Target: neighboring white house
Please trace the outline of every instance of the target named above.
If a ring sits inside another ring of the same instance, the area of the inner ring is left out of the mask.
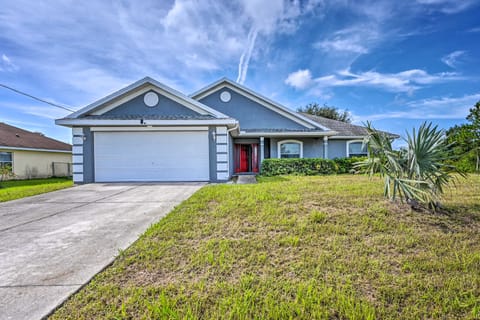
[[[3,167],[7,166],[12,168],[13,178],[18,179],[41,178],[55,176],[66,176],[71,174],[71,163],[72,159],[71,150],[71,145],[47,137],[40,133],[32,132],[0,122],[0,166]]]

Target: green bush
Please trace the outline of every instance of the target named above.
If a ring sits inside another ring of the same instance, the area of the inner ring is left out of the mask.
[[[261,168],[261,174],[264,176],[291,175],[305,175],[309,176],[314,175],[320,175],[335,174],[348,173],[352,172],[354,163],[364,159],[362,158],[337,158],[332,160],[319,158],[304,158],[300,159],[296,158],[292,158],[288,159],[264,159]]]

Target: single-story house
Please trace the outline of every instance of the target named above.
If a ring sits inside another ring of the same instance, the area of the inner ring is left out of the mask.
[[[333,158],[366,155],[361,145],[366,133],[365,127],[296,112],[231,80],[223,78],[188,96],[169,87],[151,78],[147,77],[56,121],[56,124],[73,128],[73,176],[76,183],[128,181],[202,181],[219,182],[228,180],[235,174],[259,172],[262,161],[267,158]]]
[[[9,166],[12,170],[13,178],[18,179],[41,178],[55,176],[66,176],[71,173],[72,147],[71,145],[45,136],[37,132],[32,132],[0,122],[0,167]]]

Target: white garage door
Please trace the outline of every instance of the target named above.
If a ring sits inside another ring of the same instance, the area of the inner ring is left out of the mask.
[[[209,181],[209,158],[208,131],[193,131],[191,132],[95,132],[94,143],[95,181],[100,182],[129,181]]]

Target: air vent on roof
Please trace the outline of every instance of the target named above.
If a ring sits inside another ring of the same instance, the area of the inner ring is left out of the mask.
[[[16,137],[20,137],[20,136],[17,132],[15,135]]]

